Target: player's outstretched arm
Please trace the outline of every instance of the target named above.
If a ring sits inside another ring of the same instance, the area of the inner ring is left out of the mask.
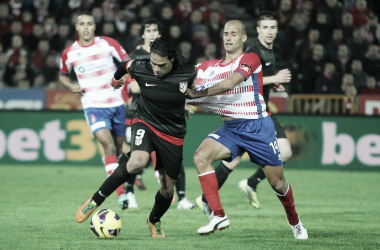
[[[193,99],[202,97],[207,96],[211,96],[221,94],[231,90],[237,85],[241,82],[245,80],[245,77],[240,73],[233,73],[231,76],[217,84],[207,89],[197,92],[193,92],[189,89],[187,89],[187,98],[189,99]]]
[[[59,78],[60,82],[67,88],[71,90],[74,94],[80,94],[83,92],[78,84],[79,83],[72,83],[70,77],[65,75],[61,73],[60,72]]]
[[[284,70],[280,70],[276,75],[263,77],[263,83],[264,85],[273,84],[286,83],[290,82],[291,78],[291,73],[289,69],[282,69]]]

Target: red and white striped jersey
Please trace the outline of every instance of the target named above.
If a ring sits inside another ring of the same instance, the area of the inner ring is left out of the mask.
[[[204,62],[196,66],[197,68],[196,91],[200,91],[211,87],[228,78],[234,73],[240,73],[244,76],[245,80],[240,83],[232,90],[215,96],[208,96],[191,100],[187,100],[188,104],[200,107],[201,109],[221,115],[235,118],[250,119],[258,119],[268,116],[266,109],[266,105],[263,96],[263,79],[262,66],[259,57],[254,53],[244,53],[226,65],[221,65],[225,59],[219,60],[212,60]]]
[[[100,36],[101,37],[95,37],[93,44],[86,46],[81,46],[77,41],[63,51],[61,56],[60,69],[63,74],[68,74],[73,68],[75,72],[80,86],[82,90],[82,96],[81,100],[83,108],[95,107],[97,108],[116,107],[124,104],[120,89],[114,90],[110,83],[116,68],[113,59],[114,58],[121,62],[126,59],[128,55],[119,43],[113,39],[108,37]]]

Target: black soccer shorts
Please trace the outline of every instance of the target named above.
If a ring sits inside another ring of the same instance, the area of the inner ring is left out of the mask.
[[[150,154],[152,151],[156,151],[156,170],[161,168],[165,169],[167,175],[172,179],[177,180],[180,173],[183,156],[183,145],[179,146],[171,143],[163,139],[154,133],[148,126],[141,122],[133,123],[132,129],[131,152],[138,150],[144,151]]]
[[[271,116],[272,119],[275,126],[276,134],[276,138],[278,139],[287,138],[284,128],[283,128],[275,117]]]

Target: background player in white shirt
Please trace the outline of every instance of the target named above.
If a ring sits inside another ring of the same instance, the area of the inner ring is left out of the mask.
[[[203,192],[212,211],[209,224],[198,229],[198,233],[203,235],[229,227],[230,222],[222,207],[218,191],[218,183],[212,163],[223,159],[231,161],[245,151],[249,154],[251,161],[260,165],[263,169],[271,186],[284,207],[289,223],[296,239],[308,239],[307,231],[302,224],[295,209],[291,186],[285,179],[283,171],[282,159],[277,142],[275,128],[272,120],[266,111],[266,106],[263,96],[263,76],[261,63],[259,57],[254,53],[243,53],[243,45],[247,38],[245,25],[241,21],[233,20],[226,23],[224,30],[223,40],[226,53],[226,58],[222,60],[215,60],[207,61],[197,66],[196,92],[187,91],[188,98],[197,98],[188,104],[199,106],[208,111],[222,115],[224,125],[209,135],[198,148],[193,158],[198,172]]]
[[[114,90],[109,81],[113,76],[116,69],[113,59],[114,58],[120,62],[128,58],[128,54],[124,50],[120,44],[113,39],[108,37],[95,37],[94,33],[96,28],[95,19],[90,13],[84,12],[77,16],[77,22],[75,26],[80,38],[62,52],[61,58],[60,69],[61,73],[59,79],[64,86],[70,89],[73,93],[82,95],[81,100],[87,123],[88,123],[92,132],[103,147],[104,151],[104,163],[107,174],[111,175],[118,166],[117,160],[117,156],[122,154],[122,147],[124,139],[125,123],[125,113],[124,102],[121,94],[121,90]],[[128,201],[124,191],[123,184],[116,191],[118,198],[118,204],[123,209],[128,208]],[[72,82],[69,76],[72,69],[75,73],[79,82]]]

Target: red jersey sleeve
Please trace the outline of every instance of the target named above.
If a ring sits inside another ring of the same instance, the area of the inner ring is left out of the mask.
[[[60,63],[60,71],[64,74],[69,74],[70,72],[70,68],[71,70],[70,64],[68,67],[67,63],[68,55],[67,57],[68,52],[71,47],[71,46],[67,48],[63,51],[63,52],[61,56]]]
[[[102,39],[106,40],[109,45],[115,48],[115,51],[113,52],[113,56],[119,60],[119,61],[123,61],[129,57],[129,56],[122,46],[115,40],[112,38],[103,36]]]
[[[241,73],[247,80],[252,74],[256,74],[258,73],[262,70],[262,66],[259,58],[257,54],[255,53],[243,53],[243,56],[241,60],[239,65],[234,72],[238,72]]]

